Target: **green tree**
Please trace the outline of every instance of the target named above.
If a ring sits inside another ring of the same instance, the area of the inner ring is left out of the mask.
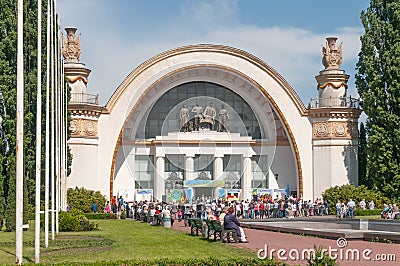
[[[367,152],[367,167],[366,176],[367,180],[372,180],[374,186],[387,197],[400,199],[400,82],[400,2],[396,0],[371,0],[369,8],[361,13],[361,20],[366,32],[361,38],[361,49],[357,65],[356,84],[359,93],[362,99],[362,107],[367,116],[366,127],[368,137]]]
[[[4,133],[4,137],[9,144],[9,151],[5,153],[2,145],[0,149],[0,198],[2,203],[0,211],[0,218],[4,218],[5,226],[6,230],[13,230],[15,227],[15,173],[16,163],[15,158],[16,136],[16,94],[17,40],[17,1],[13,0],[0,0],[0,90],[4,99],[0,103],[0,109],[2,109],[2,102],[4,102],[6,114],[0,113],[3,119],[2,126]],[[27,204],[34,203],[35,185],[36,125],[37,63],[37,0],[24,0],[24,38],[23,42],[24,48],[24,210],[28,209]],[[42,0],[42,72],[42,103],[46,103],[46,24],[47,0]],[[45,131],[45,105],[42,105],[42,153],[44,155]],[[70,153],[68,151],[68,170],[71,163]],[[42,157],[42,169],[44,169],[44,156]],[[44,183],[44,173],[42,173],[42,186]],[[45,192],[42,190],[42,199]]]
[[[372,180],[367,179],[366,173],[367,161],[367,140],[365,127],[363,122],[360,123],[359,135],[358,156],[359,181],[359,185],[364,185],[370,189],[372,189],[373,185]]]

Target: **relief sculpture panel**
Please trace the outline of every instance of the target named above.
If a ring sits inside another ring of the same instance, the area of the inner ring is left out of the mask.
[[[355,122],[343,122],[329,121],[327,122],[315,122],[313,125],[313,138],[316,139],[330,138],[345,139],[358,139],[358,124]]]
[[[82,137],[97,138],[98,136],[98,122],[94,120],[82,119],[72,119],[70,123],[70,127],[71,137]]]

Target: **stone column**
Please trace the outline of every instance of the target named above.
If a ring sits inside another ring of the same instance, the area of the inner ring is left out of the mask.
[[[156,161],[155,177],[154,184],[154,198],[161,201],[162,197],[165,193],[165,182],[164,178],[165,166],[165,157],[161,156],[157,156]]]
[[[252,199],[251,192],[251,157],[244,155],[243,160],[242,167],[243,171],[241,183],[242,191],[242,199],[245,200],[249,199],[250,200]]]
[[[213,163],[213,170],[214,180],[221,180],[224,178],[223,173],[223,157],[215,155]],[[214,191],[214,198],[218,198],[219,194],[219,188],[215,188]]]
[[[194,178],[194,157],[192,156],[186,156],[185,167],[185,180],[193,180]]]

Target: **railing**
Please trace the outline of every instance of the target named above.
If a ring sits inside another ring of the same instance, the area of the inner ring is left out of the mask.
[[[348,97],[328,97],[330,98],[325,98],[311,99],[308,105],[308,109],[324,107],[340,107],[353,108],[360,109],[360,100],[356,98]]]
[[[98,105],[99,103],[99,95],[97,94],[78,93],[71,93],[71,97],[70,102],[72,104],[89,104]]]

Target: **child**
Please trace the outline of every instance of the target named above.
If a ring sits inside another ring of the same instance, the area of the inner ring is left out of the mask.
[[[177,213],[179,223],[182,219],[183,214],[180,208]]]

